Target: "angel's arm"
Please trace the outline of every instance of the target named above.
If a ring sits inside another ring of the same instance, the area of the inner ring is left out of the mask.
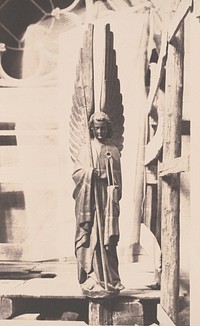
[[[93,173],[93,169],[89,161],[89,156],[87,152],[87,147],[84,145],[83,145],[75,162],[74,163],[74,171],[72,175],[72,177],[76,184],[78,183],[80,179],[82,179],[85,174],[87,174],[89,178],[92,178]]]

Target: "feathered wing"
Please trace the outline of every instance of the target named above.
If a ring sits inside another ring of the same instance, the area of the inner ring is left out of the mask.
[[[118,68],[116,62],[116,52],[114,48],[113,34],[110,30],[110,26],[108,23],[105,27],[105,67],[104,76],[102,81],[101,102],[100,104],[101,110],[108,114],[112,122],[113,133],[112,140],[112,144],[116,146],[121,153],[123,146],[124,118],[123,111],[124,111],[122,103],[122,96],[120,92],[120,83],[118,77]]]
[[[82,144],[88,142],[88,121],[90,117],[94,112],[94,78],[93,55],[93,39],[94,25],[89,24],[84,36],[83,46],[80,51],[80,58],[77,67],[75,86],[73,98],[73,104],[70,119],[70,148],[72,161],[76,161]],[[116,53],[113,46],[113,34],[110,30],[110,26],[108,23],[105,27],[105,49],[104,60],[105,58],[104,70],[102,78],[102,82],[100,102],[100,110],[101,110],[108,114],[112,122],[113,135],[112,138],[112,144],[116,146],[120,152],[123,148],[124,117],[123,113],[122,96],[120,92],[120,83],[118,77],[118,69],[116,63]]]
[[[83,46],[80,50],[80,56],[76,72],[76,79],[74,88],[73,103],[70,118],[70,149],[72,161],[75,162],[79,154],[81,146],[88,141],[88,121],[90,117],[94,112],[94,89],[93,66],[93,33],[94,27],[92,24],[88,24],[88,29],[84,32]]]

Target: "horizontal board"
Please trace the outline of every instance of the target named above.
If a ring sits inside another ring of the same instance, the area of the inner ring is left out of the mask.
[[[165,326],[176,326],[167,314],[160,304],[158,304],[157,309],[157,318],[160,323],[160,325]]]
[[[188,172],[190,168],[190,160],[189,156],[185,156],[181,157],[178,157],[160,164],[159,175],[161,177],[182,172]]]

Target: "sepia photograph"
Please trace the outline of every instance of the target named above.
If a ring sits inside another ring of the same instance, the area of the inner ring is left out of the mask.
[[[200,73],[200,0],[0,0],[0,325],[23,326],[57,325],[66,326],[108,325],[151,326],[198,326],[198,299],[200,295],[199,264],[200,237],[199,204],[200,165],[199,144],[200,135],[199,118],[200,95],[198,77]]]

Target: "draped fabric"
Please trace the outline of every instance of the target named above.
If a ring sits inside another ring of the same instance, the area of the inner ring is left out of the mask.
[[[79,280],[81,284],[86,280],[87,276],[94,271],[98,281],[103,281],[103,274],[101,262],[101,257],[99,239],[99,233],[102,229],[105,252],[110,283],[114,285],[120,280],[118,273],[118,261],[116,252],[116,248],[119,238],[119,200],[121,196],[121,180],[120,157],[118,149],[111,145],[105,145],[97,146],[97,143],[94,139],[91,143],[92,156],[94,163],[94,167],[98,169],[98,178],[93,178],[92,169],[88,164],[86,157],[87,149],[87,145],[83,147],[77,160],[73,177],[76,186],[73,195],[76,203],[75,207],[76,223],[75,250],[76,255],[79,265]],[[106,166],[108,162],[107,153],[112,159],[111,173],[114,179],[112,185],[108,185],[108,175]],[[97,204],[99,207],[101,227],[97,223]],[[94,190],[95,186],[97,190],[97,197],[95,197]]]

